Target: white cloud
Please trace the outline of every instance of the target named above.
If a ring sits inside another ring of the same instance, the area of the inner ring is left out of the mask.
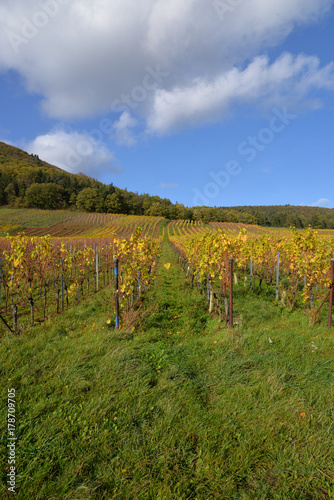
[[[54,130],[47,134],[39,136],[31,142],[23,145],[24,149],[31,154],[37,154],[42,159],[71,173],[83,173],[92,177],[97,178],[100,171],[110,170],[109,171],[117,174],[118,170],[114,165],[115,159],[113,153],[103,144],[98,142],[88,135],[75,132],[68,132],[61,130]]]
[[[126,110],[121,115],[118,121],[114,122],[113,127],[115,131],[115,135],[114,137],[117,144],[121,145],[130,146],[134,146],[137,141],[133,134],[131,130],[138,125],[138,121],[131,116]]]
[[[334,62],[321,69],[319,61],[316,57],[308,57],[301,55],[295,58],[291,54],[285,53],[270,65],[268,58],[264,56],[255,58],[244,70],[235,67],[222,74],[212,81],[197,79],[188,87],[177,87],[170,91],[162,90],[158,91],[155,96],[154,108],[148,119],[149,128],[154,131],[164,132],[175,127],[186,124],[193,124],[204,120],[217,119],[235,103],[240,102],[255,102],[268,106],[272,105],[288,95],[296,102],[301,99],[313,88],[325,88],[334,89]]]
[[[282,60],[271,65],[260,55],[281,42],[298,26],[304,26],[315,22],[331,8],[334,0],[250,0],[230,3],[237,6],[223,18],[218,13],[213,0],[71,0],[13,0],[0,4],[1,31],[0,36],[0,71],[15,70],[22,76],[26,89],[41,96],[43,110],[51,117],[65,120],[109,113],[114,101],[120,102],[131,115],[150,120],[151,127],[161,131],[181,121],[171,107],[185,97],[182,107],[189,119],[215,118],[214,104],[218,101],[222,111],[229,97],[256,98],[263,88],[274,96],[286,81],[296,78],[304,95],[310,87],[320,87],[326,76],[326,71],[315,68],[311,77],[298,78],[298,58],[284,65]],[[195,100],[204,96],[206,105],[201,107]],[[280,78],[280,69],[293,72]],[[234,81],[238,94],[229,89]],[[254,61],[244,69],[240,69],[250,60]],[[159,76],[158,66],[165,76]]]
[[[316,207],[328,207],[329,203],[330,205],[330,200],[326,199],[327,198],[324,198],[320,199],[316,202],[311,205],[311,206]]]

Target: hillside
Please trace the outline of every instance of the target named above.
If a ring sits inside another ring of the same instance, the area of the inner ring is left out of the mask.
[[[180,215],[177,211],[177,205],[173,205],[170,200],[144,194],[140,195],[116,187],[112,184],[106,185],[83,174],[72,174],[43,161],[36,155],[31,155],[13,146],[0,142],[0,205],[22,208],[57,209],[75,208],[83,211],[105,213],[120,213],[134,215],[160,215],[159,206],[164,207],[164,216],[174,218]]]
[[[55,166],[43,161],[36,155],[31,155],[16,147],[0,142],[0,205],[6,205],[29,208],[28,207],[58,209],[71,205],[71,195],[80,192],[81,189],[91,186],[95,181],[82,174],[76,175],[70,174]]]
[[[300,228],[310,226],[320,229],[334,229],[334,209],[302,206],[246,206],[224,207],[186,207],[181,203],[173,204],[169,199],[131,192],[117,187],[112,184],[106,185],[83,174],[72,174],[65,171],[40,159],[37,155],[31,155],[13,146],[0,142],[0,206],[6,206],[18,208],[59,209],[68,209],[88,212],[107,213],[131,215],[164,217],[168,219],[179,219],[201,221],[205,223],[214,222],[226,222],[231,223],[254,224],[266,227],[288,227],[293,226]]]
[[[302,228],[310,225],[314,228],[329,229],[334,229],[334,209],[311,206],[298,206],[283,205],[279,206],[251,206],[231,207],[234,209],[244,214],[246,213],[256,218],[258,225],[278,227],[287,227],[294,226],[298,228]]]
[[[10,167],[23,167],[29,168],[33,167],[38,168],[46,168],[59,173],[63,171],[61,169],[42,160],[36,155],[31,155],[24,151],[20,149],[2,142],[0,140],[0,163],[2,167],[4,165]]]

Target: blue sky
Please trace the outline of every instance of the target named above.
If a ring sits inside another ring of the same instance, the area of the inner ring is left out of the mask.
[[[0,140],[17,146],[71,172],[83,172],[101,181],[142,193],[156,194],[187,205],[207,205],[212,206],[300,204],[334,207],[333,189],[334,71],[334,0],[155,0],[37,0],[5,0],[0,7]]]

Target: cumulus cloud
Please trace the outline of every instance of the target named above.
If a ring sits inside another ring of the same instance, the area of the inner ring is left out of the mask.
[[[131,129],[135,128],[139,122],[128,113],[130,112],[124,111],[121,115],[118,121],[114,122],[113,127],[115,131],[114,138],[117,144],[121,145],[130,146],[134,146],[137,142],[137,141]]]
[[[327,199],[327,198],[324,198],[320,199],[316,202],[311,205],[311,206],[316,207],[328,207],[329,203],[330,205],[330,200]]]
[[[39,136],[31,142],[23,145],[25,150],[31,154],[36,154],[45,161],[71,173],[77,173],[81,172],[94,178],[98,178],[98,173],[108,170],[116,174],[119,170],[114,166],[115,160],[113,153],[103,144],[98,142],[88,135],[76,132],[67,132],[63,130],[54,130],[47,134]]]
[[[319,59],[301,55],[294,58],[291,54],[285,53],[271,65],[267,56],[256,57],[244,70],[235,67],[222,74],[212,81],[205,79],[197,79],[188,87],[176,87],[170,91],[160,90],[156,93],[153,110],[148,119],[148,125],[152,130],[163,132],[184,123],[193,124],[200,121],[217,118],[232,105],[237,102],[260,102],[267,105],[277,103],[288,95],[296,102],[301,99],[313,88],[321,88],[334,89],[334,62],[321,69]]]
[[[182,108],[190,119],[215,118],[214,107],[217,101],[223,111],[229,98],[255,98],[264,89],[275,94],[277,86],[298,77],[298,59],[271,64],[264,58],[258,56],[280,43],[298,26],[304,26],[314,22],[329,11],[334,0],[253,0],[228,2],[217,0],[93,0],[12,0],[0,4],[0,16],[2,27],[0,34],[0,71],[15,70],[22,76],[26,89],[41,96],[43,110],[51,117],[64,120],[106,114],[115,109],[114,102],[122,103],[123,110],[146,120],[149,116],[150,127],[161,131],[181,121],[173,109],[184,98]],[[317,66],[309,78],[299,79],[300,88],[305,93],[310,86],[316,87],[324,81],[324,72]],[[222,6],[227,4],[235,6],[222,15]],[[283,80],[278,73],[281,69],[292,72],[290,77],[285,73]],[[198,105],[196,100],[204,96],[205,106]],[[230,88],[232,83],[236,83],[237,93]],[[244,67],[249,60],[254,61]]]

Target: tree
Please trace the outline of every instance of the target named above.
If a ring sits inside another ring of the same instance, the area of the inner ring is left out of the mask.
[[[98,188],[92,188],[88,187],[81,190],[79,194],[77,195],[77,199],[76,204],[77,208],[89,212],[95,212],[97,208],[101,203],[100,194]]]
[[[310,220],[310,224],[312,227],[313,228],[318,229],[322,227],[321,220],[318,214],[313,214]]]
[[[153,203],[147,213],[151,216],[163,216],[163,207],[161,203],[160,202],[157,202]]]
[[[118,214],[122,212],[122,199],[120,195],[116,192],[112,193],[114,194],[109,194],[106,198],[105,204],[107,212],[108,213],[113,213]]]
[[[69,200],[69,204],[73,206],[76,205],[77,199],[77,195],[73,192],[71,195]]]
[[[186,217],[186,212],[184,204],[176,202],[175,207],[175,211],[176,219],[180,219],[184,220]]]
[[[5,196],[6,201],[11,205],[14,205],[19,192],[17,184],[17,183],[14,179],[14,181],[8,184],[4,190]]]
[[[195,221],[200,221],[204,218],[203,217],[202,207],[197,207],[192,210],[192,219]]]
[[[46,209],[57,209],[62,208],[62,197],[63,189],[56,184],[52,183],[48,183],[44,184],[34,183],[26,190],[25,199],[28,207]]]

